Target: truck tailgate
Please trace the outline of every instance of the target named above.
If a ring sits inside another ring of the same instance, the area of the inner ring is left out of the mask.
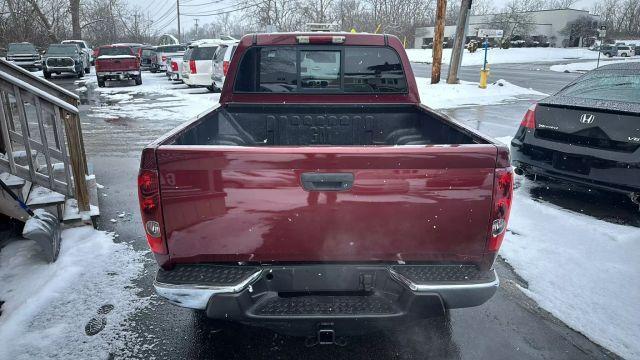
[[[164,227],[169,254],[173,262],[284,261],[431,261],[474,262],[481,260],[488,232],[497,149],[491,143],[458,146],[302,147],[250,147],[161,145],[156,149]]]
[[[127,71],[137,70],[137,65],[138,60],[135,56],[118,55],[114,56],[100,56],[96,61],[96,72],[102,72]]]

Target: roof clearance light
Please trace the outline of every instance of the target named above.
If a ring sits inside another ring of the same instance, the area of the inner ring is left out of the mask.
[[[324,35],[322,36],[297,36],[296,38],[298,44],[327,44],[331,43],[336,44],[343,44],[345,41],[345,36],[334,36]]]

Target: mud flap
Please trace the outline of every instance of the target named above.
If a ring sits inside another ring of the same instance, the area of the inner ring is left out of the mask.
[[[23,231],[23,237],[27,239],[34,240],[42,250],[46,260],[50,263],[55,262],[58,256],[60,250],[61,236],[60,223],[57,217],[43,210],[36,210],[35,215],[26,221]]]

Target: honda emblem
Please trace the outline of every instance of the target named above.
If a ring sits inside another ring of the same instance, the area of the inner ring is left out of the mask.
[[[593,114],[589,114],[585,113],[579,117],[579,121],[584,124],[589,124],[593,123],[594,119],[595,118]]]

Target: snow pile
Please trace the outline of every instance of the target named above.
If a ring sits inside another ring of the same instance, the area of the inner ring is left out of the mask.
[[[143,270],[143,253],[132,250],[128,245],[113,242],[113,234],[95,230],[91,226],[63,230],[60,255],[56,263],[47,264],[35,243],[31,241],[14,241],[5,246],[0,253],[0,300],[4,301],[0,318],[0,359],[45,359],[50,358],[73,359],[88,359],[107,358],[110,350],[125,347],[127,333],[123,333],[125,320],[134,310],[145,305],[147,300],[138,297],[132,282]],[[85,327],[92,318],[100,320],[92,323],[105,325],[104,330],[93,336],[87,336]]]
[[[500,251],[501,256],[514,267],[515,271],[528,282],[528,289],[521,289],[542,307],[571,327],[583,333],[592,340],[625,358],[640,358],[640,343],[637,338],[640,331],[640,288],[637,284],[640,277],[640,263],[636,257],[640,252],[640,229],[633,227],[614,224],[599,220],[546,203],[531,198],[529,191],[531,183],[519,175],[516,181],[521,184],[515,191],[508,232]],[[509,137],[498,139],[506,143],[511,142]]]
[[[550,66],[550,71],[563,72],[570,72],[583,73],[595,69],[598,65],[598,61],[593,61],[589,62],[583,62],[573,63],[554,65]],[[599,64],[601,66],[618,63],[633,62],[640,62],[640,59],[636,58],[630,58],[632,59],[610,60],[601,60]]]
[[[512,48],[508,49],[492,48],[488,51],[487,58],[488,64],[515,63],[550,62],[571,59],[597,59],[598,53],[584,48]],[[410,62],[432,63],[432,49],[406,49]],[[484,60],[484,49],[479,49],[474,53],[470,53],[465,50],[463,55],[462,66],[482,65]],[[451,57],[451,49],[443,49],[443,55],[442,59],[443,63],[448,64]]]
[[[511,100],[528,99],[534,98],[537,99],[548,95],[537,91],[520,87],[501,79],[491,84],[488,84],[486,89],[482,89],[478,87],[478,83],[473,82],[461,81],[460,84],[447,84],[444,80],[437,84],[430,84],[430,79],[418,77],[416,79],[422,103],[432,108],[436,109],[455,108],[465,106],[495,104]]]

